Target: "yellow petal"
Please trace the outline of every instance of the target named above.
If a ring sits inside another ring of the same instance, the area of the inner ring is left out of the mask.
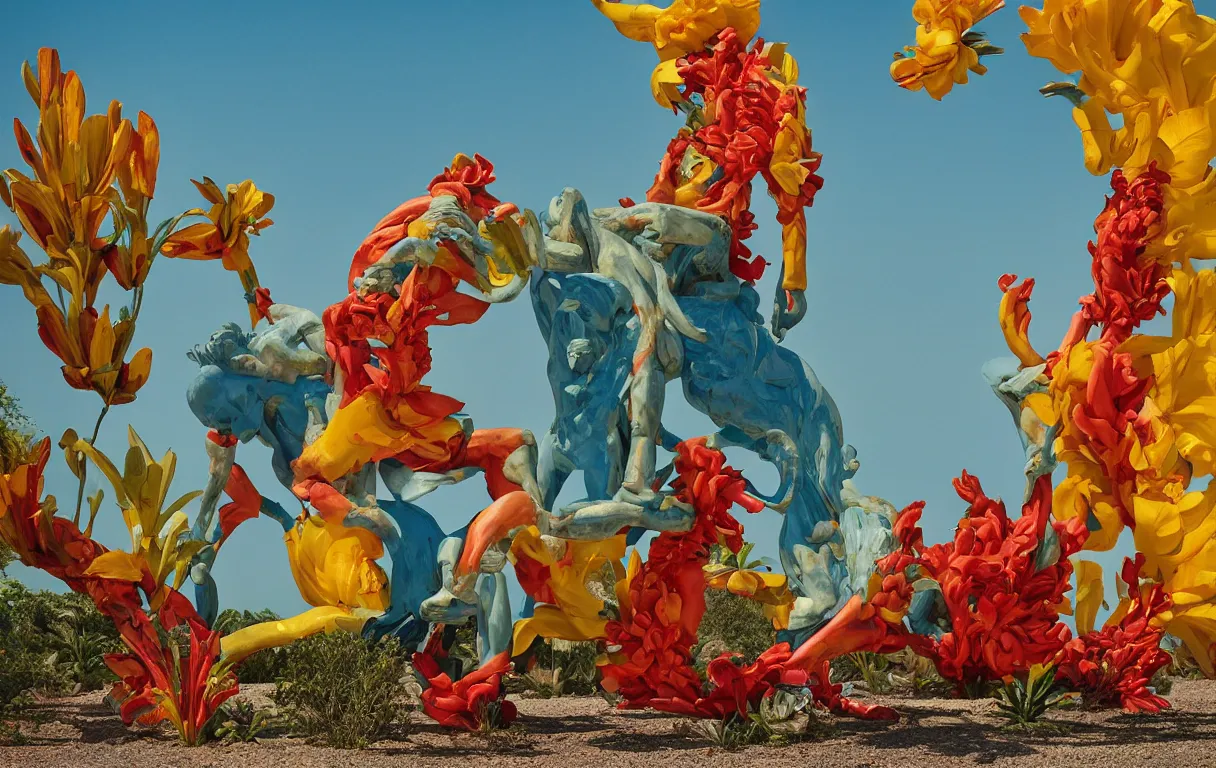
[[[1085,560],[1077,560],[1074,564],[1076,572],[1076,592],[1077,598],[1075,610],[1076,626],[1079,636],[1093,632],[1098,609],[1103,605],[1104,591],[1102,566],[1094,562]]]
[[[94,559],[84,575],[133,582],[140,582],[143,578],[142,566],[146,563],[143,558],[118,550],[104,553]]]

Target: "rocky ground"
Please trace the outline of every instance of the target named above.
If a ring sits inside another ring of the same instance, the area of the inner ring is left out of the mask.
[[[20,747],[0,747],[0,765],[45,768],[200,768],[360,766],[519,766],[578,768],[593,766],[681,765],[852,768],[906,766],[1010,765],[1109,768],[1116,766],[1216,766],[1216,681],[1177,681],[1169,697],[1175,708],[1160,716],[1135,716],[1114,712],[1055,711],[1050,718],[1054,728],[1012,733],[992,714],[993,702],[878,697],[905,715],[898,723],[870,723],[847,719],[831,720],[831,732],[816,740],[780,746],[756,746],[733,752],[718,749],[681,719],[656,713],[615,711],[599,698],[526,699],[519,701],[519,728],[489,737],[446,732],[418,717],[392,737],[358,753],[334,750],[286,737],[265,738],[256,743],[182,748],[167,732],[126,730],[96,694],[49,701],[39,706],[43,722]],[[265,701],[266,687],[254,686],[242,694],[258,703]]]

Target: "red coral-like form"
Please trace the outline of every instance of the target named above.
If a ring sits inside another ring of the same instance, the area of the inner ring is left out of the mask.
[[[630,582],[630,606],[619,621],[609,622],[606,629],[608,644],[621,647],[616,662],[602,667],[605,688],[620,693],[625,708],[651,708],[684,714],[712,717],[725,705],[720,695],[702,706],[702,684],[692,665],[691,650],[696,641],[696,632],[705,608],[703,566],[708,563],[711,547],[719,542],[736,552],[742,545],[742,526],[728,511],[735,502],[754,512],[763,508],[763,503],[748,495],[741,473],[725,465],[725,455],[707,447],[705,437],[679,443],[675,465],[678,478],[671,484],[679,500],[695,508],[694,527],[686,533],[663,532],[652,541],[646,561]],[[740,680],[751,680],[762,686],[770,671],[759,662],[736,676],[720,664],[714,667],[725,682],[737,687]]]
[[[1145,557],[1140,553],[1135,560],[1125,559],[1121,576],[1129,591],[1130,603],[1126,612],[1118,622],[1071,640],[1062,650],[1056,662],[1057,677],[1085,695],[1088,703],[1099,706],[1119,706],[1129,712],[1156,713],[1171,706],[1168,701],[1150,691],[1148,686],[1156,673],[1170,663],[1170,655],[1159,647],[1165,630],[1153,623],[1155,617],[1170,607],[1171,601],[1161,584],[1140,585],[1139,576]]]
[[[1169,266],[1144,256],[1147,244],[1160,230],[1164,205],[1162,188],[1171,178],[1153,165],[1143,174],[1129,183],[1121,171],[1116,170],[1111,177],[1112,194],[1095,223],[1096,241],[1088,244],[1096,292],[1081,299],[1082,313],[1088,324],[1103,326],[1103,338],[1116,345],[1127,339],[1138,325],[1164,313],[1161,303],[1170,292],[1166,282]]]
[[[841,686],[832,686],[827,673],[830,656],[862,648],[886,649],[895,630],[878,615],[882,608],[904,609],[912,592],[901,593],[894,582],[907,582],[892,576],[890,587],[863,606],[857,598],[842,612],[839,620],[819,634],[795,654],[785,642],[772,647],[751,664],[740,666],[727,653],[710,662],[707,669],[708,689],[703,686],[692,665],[691,651],[705,606],[703,568],[714,544],[720,543],[736,552],[742,545],[742,527],[729,511],[735,503],[750,512],[759,512],[765,505],[747,493],[743,475],[725,464],[724,454],[708,447],[703,437],[678,444],[675,467],[679,477],[671,484],[679,500],[695,508],[693,528],[686,533],[663,532],[652,543],[647,559],[630,583],[630,601],[620,620],[607,623],[608,646],[618,646],[611,663],[601,667],[605,689],[621,694],[623,708],[649,708],[694,717],[721,719],[745,717],[780,685],[808,686],[818,703],[834,711],[872,718],[888,718],[896,716],[888,707],[862,707],[841,697]],[[842,642],[847,647],[809,665],[812,652],[829,647],[824,638]],[[896,605],[898,594],[904,598],[903,606]],[[890,649],[904,646],[901,638]]]
[[[752,284],[760,278],[768,263],[743,244],[756,228],[750,208],[753,180],[759,175],[766,180],[770,193],[778,202],[780,224],[788,224],[805,208],[811,205],[824,180],[817,173],[822,159],[816,154],[801,161],[808,174],[796,195],[787,194],[769,171],[776,140],[785,118],[798,115],[805,107],[805,88],[781,88],[769,78],[770,61],[763,51],[765,42],[759,38],[749,51],[732,27],[721,32],[710,53],[694,53],[678,61],[678,72],[684,84],[683,96],[686,101],[696,95],[712,106],[713,121],[690,132],[686,130],[670,142],[655,181],[646,198],[652,202],[674,202],[674,190],[680,186],[679,170],[686,151],[690,146],[717,166],[716,180],[709,184],[694,208],[723,216],[731,226],[730,270],[739,278]]]
[[[412,655],[413,668],[425,679],[427,686],[421,696],[424,713],[443,726],[471,731],[478,730],[492,710],[492,705],[497,704],[498,720],[494,725],[507,726],[516,719],[518,712],[513,702],[506,700],[501,677],[512,668],[507,652],[497,655],[466,676],[455,682],[441,670],[435,656],[423,651]]]
[[[1059,619],[1059,608],[1070,585],[1072,567],[1068,557],[1081,549],[1088,534],[1081,519],[1051,523],[1051,478],[1039,477],[1018,521],[1011,521],[1002,502],[986,497],[978,480],[965,472],[955,482],[956,491],[969,506],[950,543],[925,547],[918,523],[924,504],[911,505],[899,515],[894,529],[902,547],[879,564],[885,574],[909,570],[939,583],[952,628],[938,639],[917,638],[916,650],[930,657],[943,677],[962,686],[975,682],[1005,678],[1053,659],[1070,638],[1070,631]],[[1054,561],[1039,569],[1038,562],[1049,524],[1058,540],[1059,552]]]

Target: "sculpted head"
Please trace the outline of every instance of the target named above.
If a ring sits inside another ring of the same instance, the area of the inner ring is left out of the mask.
[[[265,416],[266,394],[261,389],[274,383],[263,379],[230,373],[215,365],[204,365],[187,390],[187,399],[191,410],[203,425],[222,434],[234,435],[243,442],[247,442],[257,436],[262,427]]]

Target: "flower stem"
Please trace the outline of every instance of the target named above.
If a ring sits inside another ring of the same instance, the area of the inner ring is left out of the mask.
[[[79,481],[75,513],[73,519],[73,524],[78,527],[79,523],[87,476],[87,462],[81,462],[80,466],[81,470]],[[110,408],[110,404],[106,402],[101,411],[96,421],[92,435],[89,441],[89,445],[95,445],[101,425]]]

